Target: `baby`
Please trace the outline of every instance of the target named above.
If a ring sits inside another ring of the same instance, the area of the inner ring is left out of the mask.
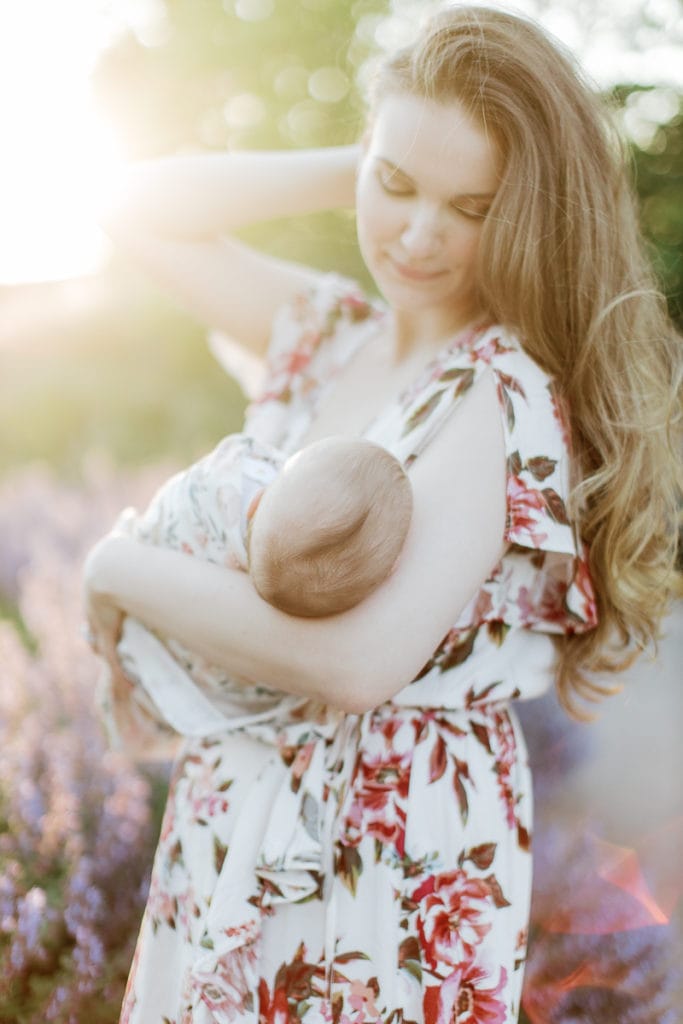
[[[213,451],[162,485],[143,515],[127,508],[115,527],[138,540],[176,550],[248,572],[259,595],[282,611],[299,616],[323,616],[347,610],[372,592],[390,573],[404,542],[412,512],[412,490],[401,464],[383,448],[363,439],[327,438],[313,443],[286,460],[278,450],[241,433],[226,437]],[[118,651],[122,666],[137,691],[134,696],[144,711],[184,734],[208,733],[230,722],[271,710],[283,694],[261,686],[244,687],[173,639],[155,635],[131,617],[125,617]]]

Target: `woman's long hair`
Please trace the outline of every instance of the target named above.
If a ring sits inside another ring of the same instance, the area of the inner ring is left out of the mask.
[[[675,565],[681,479],[678,445],[678,387],[681,375],[681,349],[644,251],[625,152],[603,101],[585,84],[574,62],[531,21],[492,8],[452,6],[430,21],[415,43],[385,62],[375,82],[375,99],[391,91],[404,91],[440,101],[457,100],[497,143],[503,156],[504,177],[482,232],[478,281],[483,309],[517,333],[526,350],[554,379],[570,414],[574,484],[570,509],[590,550],[590,569],[597,595],[599,623],[596,629],[559,640],[558,690],[565,707],[577,714],[576,695],[591,699],[612,691],[585,673],[622,669],[641,648],[656,643],[659,623],[677,586]]]

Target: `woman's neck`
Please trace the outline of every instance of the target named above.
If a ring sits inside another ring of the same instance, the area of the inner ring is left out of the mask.
[[[467,327],[483,318],[482,313],[473,307],[454,312],[452,316],[445,316],[439,311],[422,311],[415,313],[402,310],[393,310],[389,312],[388,323],[389,333],[392,339],[396,362],[400,362],[414,356],[422,354],[427,356],[439,350]]]

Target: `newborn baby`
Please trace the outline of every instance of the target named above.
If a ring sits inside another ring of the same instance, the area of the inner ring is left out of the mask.
[[[140,541],[178,550],[220,564],[248,571],[259,595],[282,611],[301,616],[322,616],[346,610],[372,592],[389,575],[404,542],[412,511],[412,491],[401,464],[387,450],[362,439],[327,438],[314,443],[285,460],[278,450],[239,433],[225,438],[211,453],[165,482],[142,515],[127,508],[115,527]],[[282,693],[257,685],[243,686],[171,638],[158,636],[127,615],[117,650],[125,673],[135,685],[134,696],[143,711],[184,734],[206,734],[238,721],[254,721],[284,699]]]

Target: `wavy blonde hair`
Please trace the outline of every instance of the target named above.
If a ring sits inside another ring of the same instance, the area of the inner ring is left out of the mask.
[[[656,645],[659,623],[680,583],[675,567],[680,492],[678,386],[681,376],[681,348],[644,251],[625,151],[605,104],[584,81],[572,58],[527,19],[483,6],[449,7],[429,21],[415,42],[384,62],[374,83],[374,103],[388,92],[402,91],[439,101],[458,101],[497,143],[505,165],[501,185],[482,230],[478,282],[483,309],[518,334],[526,350],[553,378],[570,414],[574,482],[570,509],[590,550],[590,569],[597,595],[599,622],[596,630],[559,639],[557,684],[561,702],[578,717],[587,717],[578,707],[576,697],[594,700],[617,689],[593,680],[587,673],[622,670],[644,646]]]

